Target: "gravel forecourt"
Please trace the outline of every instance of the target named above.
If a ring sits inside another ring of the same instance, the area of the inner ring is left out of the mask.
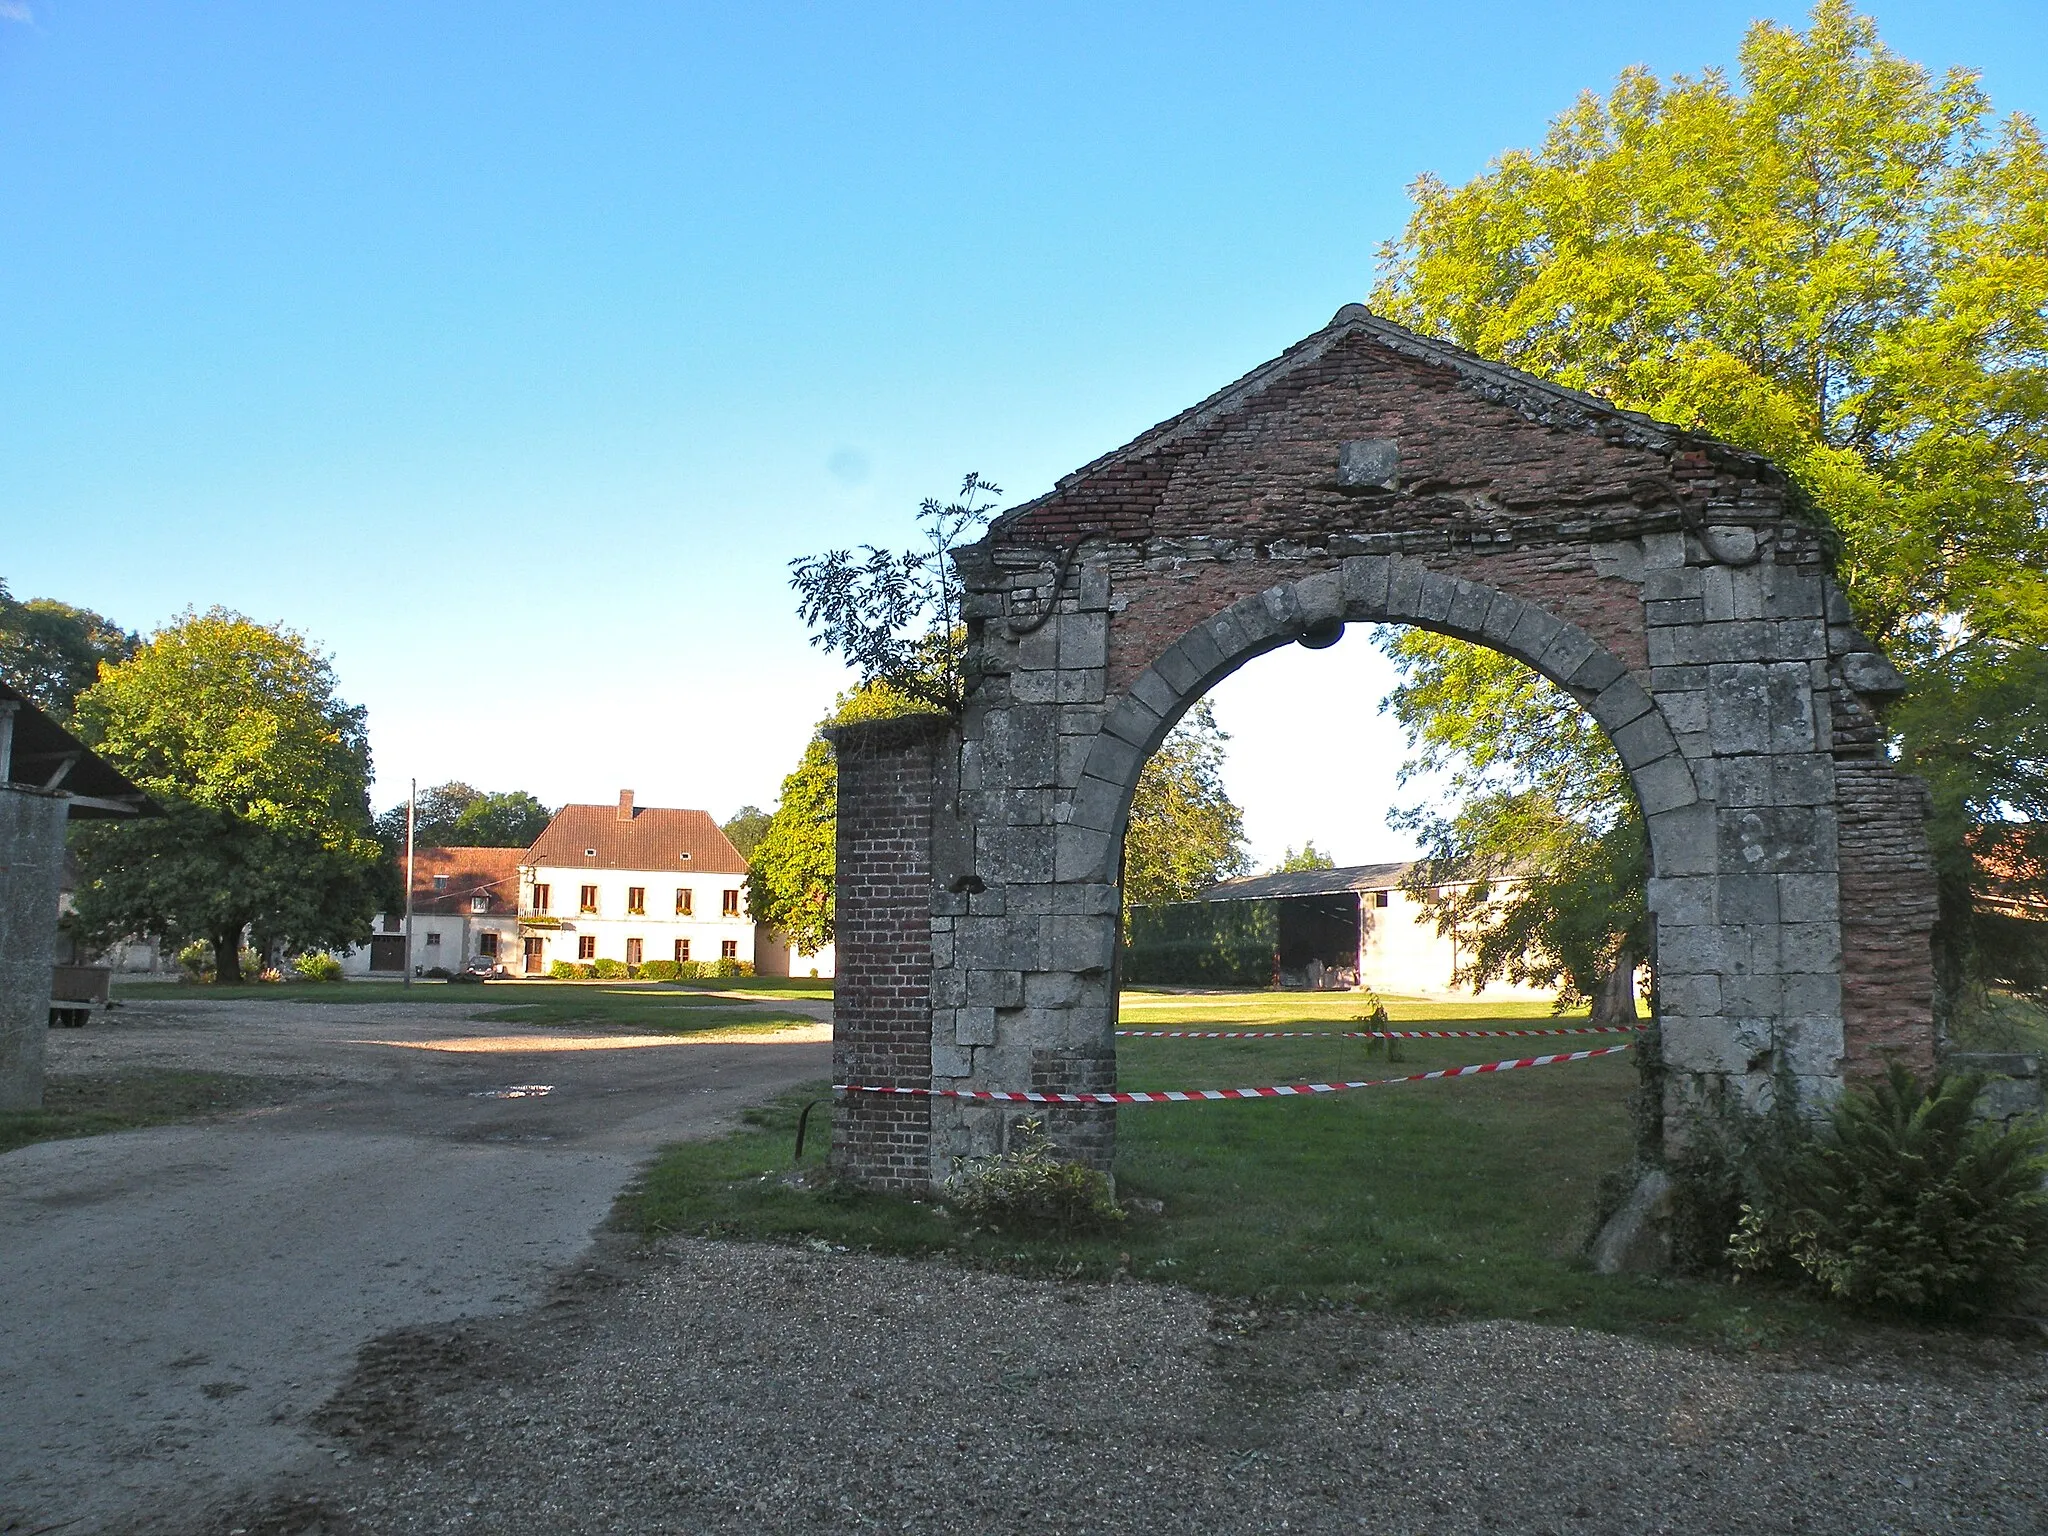
[[[1836,1361],[1736,1355],[1518,1322],[1410,1323],[1333,1311],[1263,1312],[1148,1283],[1069,1285],[860,1254],[674,1238],[646,1247],[602,1245],[536,1312],[383,1338],[318,1421],[348,1461],[210,1529],[220,1533],[582,1533],[816,1531],[1902,1532],[2040,1533],[2048,1522],[2048,1368],[2033,1345],[1887,1335]]]

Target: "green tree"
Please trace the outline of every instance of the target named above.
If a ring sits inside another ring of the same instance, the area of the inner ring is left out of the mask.
[[[117,664],[132,655],[139,640],[101,615],[51,599],[14,600],[0,582],[0,677],[61,723],[71,720],[76,696],[96,682],[102,664]]]
[[[2048,163],[2036,125],[2018,114],[1999,121],[1972,74],[1957,69],[1939,78],[1883,48],[1873,23],[1841,0],[1822,0],[1805,31],[1759,21],[1745,35],[1736,83],[1716,71],[1663,83],[1641,68],[1625,72],[1608,96],[1584,95],[1535,150],[1510,152],[1460,188],[1421,177],[1410,224],[1385,250],[1373,307],[1392,318],[1487,356],[1773,456],[1840,538],[1839,573],[1864,626],[1908,676],[1912,692],[1891,718],[1905,766],[1925,774],[1936,792],[1946,974],[1962,976],[1972,944],[1970,835],[2000,822],[2038,843],[2048,824],[2027,810],[2048,796],[2048,692],[2041,687],[2041,637],[2048,632]]]
[[[1123,845],[1123,894],[1126,907],[1188,900],[1217,881],[1249,873],[1251,865],[1244,847],[1242,811],[1230,798],[1221,777],[1227,735],[1217,724],[1208,700],[1192,707],[1143,767],[1135,790]]]
[[[743,857],[751,859],[754,851],[765,834],[772,819],[771,814],[749,803],[736,811],[722,826],[725,835]]]
[[[1307,840],[1299,851],[1290,845],[1285,849],[1282,858],[1267,872],[1273,874],[1332,869],[1336,867],[1334,858],[1315,847],[1313,840]]]
[[[987,523],[1001,489],[970,471],[953,503],[926,498],[919,513],[926,547],[897,554],[871,545],[791,561],[791,584],[799,596],[799,616],[812,631],[811,644],[840,655],[858,671],[863,689],[873,684],[939,711],[956,712],[964,700],[963,658],[966,638],[952,553]]]
[[[484,792],[458,780],[420,790],[415,802],[414,837],[416,846],[527,847],[538,838],[552,817],[550,808],[526,791]],[[407,805],[402,801],[377,817],[376,836],[392,854],[402,854],[405,846]]]
[[[147,930],[174,940],[203,937],[215,948],[217,981],[238,983],[240,938],[249,929],[260,955],[361,942],[386,891],[388,864],[372,833],[367,796],[370,762],[363,710],[337,699],[329,661],[293,632],[218,609],[185,616],[156,635],[77,698],[77,726],[84,739],[159,801],[166,815],[132,823],[93,823],[80,828],[76,846],[82,876],[76,898],[80,928],[95,937]]]
[[[1558,988],[1558,1007],[1590,1002],[1597,1022],[1635,1019],[1633,979],[1647,945],[1643,827],[1622,766],[1605,734],[1575,701],[1526,666],[1498,653],[1421,631],[1404,630],[1385,640],[1403,678],[1383,705],[1407,730],[1415,753],[1401,768],[1403,783],[1422,773],[1445,774],[1450,814],[1425,806],[1397,813],[1394,819],[1418,833],[1425,849],[1403,885],[1459,944],[1458,980],[1479,989],[1496,980]]]
[[[926,712],[930,703],[873,682],[840,697],[807,744],[796,768],[783,782],[777,806],[748,857],[748,906],[755,919],[786,935],[805,954],[815,954],[834,938],[834,908],[837,766],[831,745],[821,732],[829,726]]]

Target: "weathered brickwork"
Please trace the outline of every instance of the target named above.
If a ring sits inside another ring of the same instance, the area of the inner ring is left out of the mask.
[[[935,760],[951,751],[952,723],[934,715],[844,726],[830,731],[838,763],[839,801],[836,836],[835,1082],[924,1087],[931,1082],[931,863]],[[850,1095],[836,1109],[829,1163],[838,1175],[868,1188],[921,1190],[929,1179],[930,1116],[928,1099]]]
[[[937,1085],[1089,1091],[1112,1085],[1115,939],[1122,828],[1140,767],[1181,714],[1222,676],[1273,648],[1334,643],[1349,622],[1400,622],[1475,641],[1518,657],[1574,694],[1607,730],[1628,770],[1649,831],[1667,1136],[1676,1143],[1704,1105],[1727,1097],[1758,1107],[1788,1078],[1804,1102],[1823,1103],[1849,1068],[1891,1051],[1925,1062],[1932,1042],[1926,923],[1932,902],[1916,788],[1880,760],[1876,709],[1898,680],[1851,623],[1814,532],[1789,515],[1783,479],[1769,463],[1413,337],[1354,308],[1278,360],[1004,517],[961,561],[970,631],[969,694],[956,757],[941,760],[931,851],[929,1068]],[[930,1111],[929,1177],[1003,1145],[1015,1112],[937,1100]],[[1049,1117],[1075,1151],[1107,1166],[1114,1121],[1104,1112]]]
[[[1862,1076],[1881,1072],[1890,1058],[1923,1072],[1932,1069],[1935,1042],[1927,1024],[1933,1009],[1933,979],[1928,959],[1937,906],[1925,825],[1928,810],[1925,787],[1877,760],[1837,763],[1838,804],[1840,817],[1844,1024],[1849,1072]]]

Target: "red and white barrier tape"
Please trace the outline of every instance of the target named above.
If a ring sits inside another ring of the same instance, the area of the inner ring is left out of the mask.
[[[1386,1039],[1402,1040],[1573,1036],[1593,1034],[1631,1034],[1640,1032],[1643,1025],[1625,1026],[1582,1026],[1541,1029],[1457,1030],[1370,1030],[1335,1032],[1285,1031],[1220,1031],[1119,1029],[1114,1032],[1117,1037],[1191,1039]]]
[[[1006,1102],[1057,1105],[1104,1105],[1174,1103],[1285,1097],[1309,1097],[1372,1087],[1461,1077],[1584,1060],[1628,1051],[1630,1043],[1436,1070],[1375,1080],[1266,1086],[1230,1089],[1077,1093],[967,1090],[847,1084],[834,1084],[833,1092],[958,1099],[979,1102]]]

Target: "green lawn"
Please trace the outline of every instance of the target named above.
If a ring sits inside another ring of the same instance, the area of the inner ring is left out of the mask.
[[[217,1073],[153,1069],[135,1069],[112,1075],[52,1076],[46,1081],[42,1111],[0,1113],[0,1153],[37,1141],[107,1133],[196,1118],[226,1111],[285,1101],[304,1085],[277,1079]]]
[[[792,1011],[741,1005],[705,985],[622,982],[501,982],[471,985],[418,981],[409,989],[395,983],[293,984],[255,984],[234,988],[168,983],[116,984],[115,1000],[164,998],[221,1002],[299,1003],[338,1006],[388,1005],[392,1003],[455,1004],[485,1008],[490,1022],[548,1028],[568,1026],[617,1028],[634,1032],[687,1033],[738,1028],[795,1027],[812,1021]],[[746,994],[766,1002],[810,994],[793,989]]]
[[[798,1108],[827,1092],[824,1083],[761,1108],[740,1134],[670,1149],[622,1203],[619,1219],[631,1228],[827,1242],[900,1253],[936,1253],[1032,1273],[1104,1277],[1117,1272],[1282,1303],[1338,1302],[1422,1314],[1524,1317],[1747,1344],[1820,1336],[1833,1325],[1822,1309],[1798,1298],[1703,1283],[1595,1276],[1580,1258],[1600,1177],[1629,1157],[1627,1098],[1634,1082],[1633,1056],[1624,1055],[1496,1075],[1379,1087],[1325,1098],[1121,1107],[1118,1113],[1118,1192],[1127,1200],[1163,1202],[1161,1215],[1137,1214],[1104,1238],[1056,1241],[961,1229],[936,1204],[810,1188],[787,1181]],[[1555,1041],[1400,1042],[1390,1065],[1381,1046],[1359,1041],[1118,1041],[1120,1086],[1129,1089],[1227,1087],[1378,1077],[1612,1042],[1611,1036]],[[1123,1003],[1126,1025],[1213,1027],[1221,1022],[1340,1029],[1359,1004],[1339,995],[1133,993]],[[1466,1007],[1388,1002],[1394,1020],[1488,1027],[1550,1021],[1543,1007]],[[830,1101],[813,1109],[805,1163],[822,1160]]]

